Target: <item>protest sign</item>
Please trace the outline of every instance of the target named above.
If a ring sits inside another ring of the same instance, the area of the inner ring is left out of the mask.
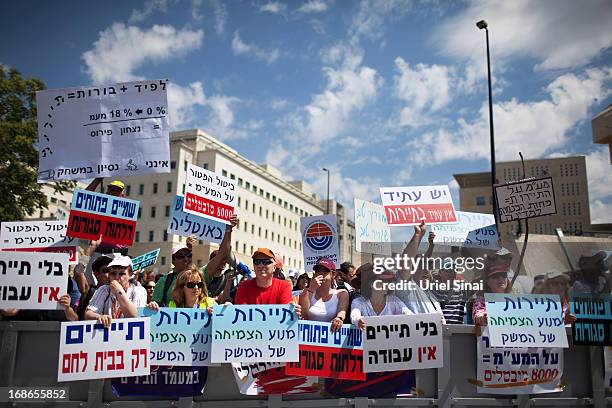
[[[6,309],[10,308],[40,310],[52,310],[59,309],[58,301],[61,295],[65,293],[68,279],[68,254],[62,253],[39,253],[0,252],[0,275],[2,279],[0,283],[0,309]]]
[[[149,173],[170,173],[169,127],[167,111],[166,79],[123,83],[101,87],[93,86],[36,91],[38,114],[39,183],[50,181],[86,179],[101,177],[131,176]]]
[[[221,243],[225,232],[225,226],[223,223],[206,218],[187,213],[183,211],[184,201],[184,197],[180,195],[176,195],[172,204],[169,224],[167,232],[176,235],[188,237],[195,234],[200,239],[208,242]]]
[[[428,224],[451,223],[455,223],[457,219],[449,188],[446,184],[436,186],[389,187],[381,187],[380,191],[383,207],[384,205],[388,225],[416,225],[424,221]]]
[[[167,397],[174,398],[198,396],[202,395],[205,387],[208,373],[208,367],[155,366],[151,365],[150,375],[133,377],[123,377],[111,380],[111,385],[113,394],[118,397],[138,396],[149,397]]]
[[[437,313],[430,314],[379,316],[372,316],[364,317],[366,324],[366,334],[363,347],[364,351],[364,369],[366,373],[373,372],[392,371],[412,369],[438,368],[443,366],[442,331],[442,315]]]
[[[362,333],[356,326],[345,324],[336,332],[331,332],[331,323],[300,320],[299,325],[299,353],[300,361],[286,364],[286,373],[292,375],[315,376],[322,378],[330,378],[360,380],[365,380],[365,374],[363,370],[363,356]]]
[[[490,342],[493,347],[556,347],[569,348],[563,320],[563,312],[559,295],[531,294],[525,294],[521,295],[513,294],[485,293],[487,317],[490,336]]]
[[[456,211],[457,217],[457,224],[436,224],[431,226],[432,230],[435,234],[434,243],[439,244],[497,250],[501,248],[500,239],[495,223],[494,215],[490,214]]]
[[[137,271],[153,265],[156,263],[160,251],[160,247],[156,249],[148,252],[144,254],[138,256],[132,259],[132,267],[133,271]]]
[[[337,221],[336,215],[319,215],[321,216],[301,217],[300,222],[305,271],[311,271],[318,258],[323,257],[330,258],[336,265],[340,264]]]
[[[416,385],[416,379],[414,370],[376,372],[366,373],[366,377],[365,381],[344,380],[336,379],[324,379],[324,384],[325,392],[337,397],[352,398],[360,397],[379,398],[387,398],[392,395],[399,396],[414,396],[413,392]]]
[[[182,308],[164,308],[157,311],[147,308],[139,308],[139,316],[150,318],[151,330],[150,363],[156,365],[191,366],[210,366],[212,334],[211,318],[206,309]]]
[[[556,209],[552,177],[544,177],[542,178],[532,178],[520,181],[505,184],[495,185],[495,192],[497,203],[499,219],[500,222],[507,222],[556,214]]]
[[[315,393],[319,391],[318,377],[308,377],[296,376],[286,373],[285,363],[277,363],[263,362],[252,364],[232,363],[232,368],[240,393],[244,395],[294,394],[298,394]]]
[[[603,346],[604,360],[604,386],[607,388],[612,388],[612,346]]]
[[[391,236],[390,229],[387,224],[387,220],[383,206],[370,202],[355,198],[354,202],[355,210],[356,251],[374,254],[391,256]]]
[[[563,371],[563,349],[559,348],[492,348],[489,341],[489,333],[488,328],[484,326],[481,336],[477,337],[477,392],[493,394],[516,394],[520,395],[559,392],[563,390],[560,384]]]
[[[69,255],[69,264],[76,264],[78,260],[78,240],[74,238],[66,236],[68,220],[60,221],[32,221],[10,222],[2,222],[0,230],[0,250],[5,251],[47,252],[66,253]]]
[[[242,363],[261,362],[290,362],[299,360],[298,343],[298,321],[293,305],[256,305],[250,306],[243,305],[239,306],[214,306],[213,321],[212,327],[214,336],[212,346],[212,363],[238,362]]]
[[[185,196],[183,211],[202,217],[221,222],[225,224],[230,224],[229,220],[231,216],[235,211],[236,201],[236,184],[235,180],[222,176],[192,164],[188,164],[187,170]]]
[[[150,336],[150,326],[148,318],[128,318],[114,320],[108,329],[104,329],[103,325],[94,321],[61,322],[58,370],[58,382],[68,381],[148,375],[150,371],[149,356]]]
[[[98,240],[101,234],[105,243],[114,244],[131,245],[134,238],[139,205],[138,201],[108,195],[80,189],[76,189],[73,196],[67,232],[67,236],[91,240]]]
[[[576,320],[572,325],[573,344],[578,345],[612,346],[612,295],[608,294],[590,295],[592,294],[576,294],[571,297],[570,306],[571,314],[576,315]]]

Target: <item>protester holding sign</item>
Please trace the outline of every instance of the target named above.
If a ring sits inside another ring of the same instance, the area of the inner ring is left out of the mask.
[[[212,315],[212,308],[216,303],[214,298],[208,297],[208,291],[201,274],[193,264],[191,267],[181,273],[177,279],[172,294],[172,299],[168,303],[168,307],[173,308],[192,308],[207,309]],[[152,301],[146,307],[155,310],[159,310],[158,302]]]
[[[560,296],[564,320],[565,324],[570,324],[576,321],[576,317],[570,313],[569,296],[568,292],[569,288],[569,276],[563,272],[557,271],[551,271],[546,274],[546,279],[543,288],[540,292],[542,294],[556,294]]]
[[[323,322],[331,322],[331,331],[334,332],[341,328],[346,316],[349,303],[349,296],[346,290],[332,288],[335,276],[335,264],[328,258],[320,258],[314,266],[314,274],[309,286],[302,291],[299,298],[299,303],[303,311],[303,318],[307,320],[311,320]]]
[[[487,325],[487,319],[486,304],[484,294],[485,293],[510,293],[511,287],[508,279],[507,268],[505,265],[497,264],[491,264],[485,269],[484,276],[484,293],[480,293],[477,297],[474,303],[472,312],[473,320],[476,325],[485,326]]]

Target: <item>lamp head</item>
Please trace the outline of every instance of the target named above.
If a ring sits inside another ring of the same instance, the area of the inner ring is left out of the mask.
[[[479,29],[486,29],[488,26],[487,22],[484,20],[482,20],[476,23],[476,24]]]

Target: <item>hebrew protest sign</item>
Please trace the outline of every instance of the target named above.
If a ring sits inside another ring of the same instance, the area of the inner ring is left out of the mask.
[[[366,336],[364,342],[364,369],[366,373],[373,372],[392,371],[412,369],[438,368],[443,366],[442,331],[442,315],[437,313],[432,314],[380,316],[372,316],[364,317],[366,324]]]
[[[208,373],[208,367],[157,366],[151,365],[150,375],[133,377],[122,377],[111,381],[111,385],[113,394],[118,397],[136,396],[153,397],[167,397],[174,398],[198,396],[202,395],[205,387]]]
[[[212,325],[214,340],[212,344],[212,363],[237,362],[241,363],[262,362],[290,362],[299,360],[298,321],[293,305],[264,305],[248,306],[243,305],[239,306],[214,306],[213,321]]]
[[[492,394],[535,394],[555,392],[559,392],[563,390],[560,384],[563,371],[563,349],[559,348],[492,348],[490,344],[488,328],[484,327],[481,336],[477,337],[477,392]]]
[[[391,235],[386,216],[385,211],[383,206],[370,202],[355,198],[354,202],[355,210],[356,251],[391,256]]]
[[[455,223],[457,218],[448,185],[440,185],[438,186],[387,187],[381,187],[380,191],[383,207],[384,205],[388,225],[416,225],[424,221],[428,224],[451,223]]]
[[[490,214],[456,211],[457,217],[457,223],[453,224],[436,224],[431,226],[432,230],[435,234],[434,243],[448,245],[498,250],[501,246],[500,239],[495,223],[494,215]]]
[[[102,234],[104,243],[130,245],[133,243],[139,206],[139,202],[134,200],[102,194],[86,190],[76,189],[73,196],[67,232],[67,236],[91,240],[97,240]]]
[[[46,90],[36,92],[38,115],[39,183],[58,180],[72,180],[102,177],[130,176],[148,173],[170,173],[169,127],[167,109],[166,80],[153,80],[117,84],[99,87],[95,86]]]
[[[291,375],[286,372],[286,367],[284,363],[261,363],[248,364],[232,363],[232,368],[240,393],[244,395],[292,394],[298,394],[317,393],[320,388],[317,377],[306,377]]]
[[[132,259],[133,271],[137,271],[145,268],[155,264],[157,260],[160,251],[160,247],[156,249],[148,252],[144,254],[138,256]]]
[[[492,347],[555,347],[569,348],[563,320],[563,312],[559,295],[550,295],[526,294],[522,295],[485,293],[487,317],[490,336],[490,343]]]
[[[40,253],[0,252],[0,275],[2,279],[0,283],[0,309],[6,309],[10,308],[40,310],[52,310],[59,309],[58,301],[61,295],[65,293],[68,279],[68,254],[62,253]]]
[[[499,219],[500,222],[508,222],[523,219],[532,218],[556,214],[556,209],[552,177],[544,177],[542,178],[532,178],[525,180],[499,185],[495,185],[495,192],[497,203]]]
[[[66,253],[69,255],[69,264],[76,264],[78,260],[78,240],[74,238],[66,236],[68,220],[60,221],[32,221],[10,222],[2,222],[0,229],[0,250],[5,251],[47,252]]]
[[[94,321],[62,322],[60,333],[60,342],[58,368],[58,382],[106,378],[140,376],[150,374],[149,354],[150,338],[150,324],[148,318],[127,318],[114,320],[108,330],[104,329],[103,325]]]
[[[183,211],[202,217],[221,222],[225,224],[230,224],[229,220],[231,216],[235,211],[236,201],[236,184],[235,180],[222,176],[192,164],[188,164],[187,171],[185,197]]]
[[[612,346],[612,295],[608,294],[591,295],[587,294],[577,294],[572,296],[570,302],[571,312],[577,319],[572,325],[573,344],[577,345],[581,345]]]
[[[319,215],[321,216],[300,217],[300,223],[304,261],[304,270],[311,271],[318,258],[323,257],[329,258],[337,265],[339,265],[339,254],[338,233],[337,220],[336,215]]]
[[[184,201],[184,197],[180,195],[176,195],[172,204],[169,224],[167,232],[173,234],[187,237],[195,234],[199,239],[209,242],[219,243],[222,241],[225,231],[225,226],[223,223],[206,218],[187,213],[183,211]]]
[[[300,361],[286,364],[286,373],[292,375],[315,376],[322,378],[330,378],[360,380],[365,380],[365,374],[363,370],[363,356],[362,333],[356,326],[345,324],[335,333],[331,331],[331,323],[300,320],[299,325],[299,353]]]
[[[189,366],[206,366],[210,365],[211,354],[212,332],[211,318],[206,309],[182,308],[162,308],[157,312],[147,308],[140,308],[138,316],[150,318],[151,330],[150,363],[156,365]]]

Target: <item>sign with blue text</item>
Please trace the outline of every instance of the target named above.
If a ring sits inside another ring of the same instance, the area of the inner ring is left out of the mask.
[[[188,237],[194,235],[199,239],[208,242],[221,243],[225,232],[225,226],[223,223],[188,213],[183,211],[184,199],[183,195],[176,195],[171,208],[170,219],[167,232],[176,235]]]
[[[160,250],[160,248],[158,248],[138,256],[132,259],[133,271],[137,271],[146,268],[155,264],[157,260]]]
[[[354,202],[355,210],[356,251],[374,254],[391,256],[391,233],[388,225],[384,207],[374,203],[355,198]]]
[[[311,271],[317,260],[321,257],[325,257],[329,258],[338,266],[340,262],[338,236],[337,218],[336,215],[319,215],[321,216],[302,217],[300,220],[305,271]]]
[[[457,217],[457,223],[453,224],[436,224],[431,226],[432,230],[435,234],[434,243],[438,244],[498,250],[501,246],[500,239],[495,223],[493,214],[487,214],[470,212],[456,211]]]
[[[588,294],[574,294],[571,298],[570,305],[572,314],[576,317],[576,321],[572,324],[573,344],[578,345],[612,346],[612,295],[608,294],[600,294],[596,295]]]

